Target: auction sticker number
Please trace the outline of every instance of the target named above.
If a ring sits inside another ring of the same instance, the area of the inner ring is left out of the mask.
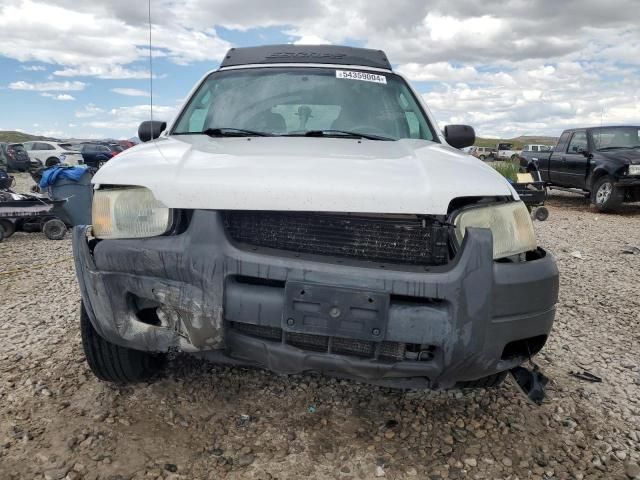
[[[357,80],[385,84],[387,83],[386,77],[383,75],[376,74],[364,72],[352,71],[336,70],[336,78],[345,79]]]

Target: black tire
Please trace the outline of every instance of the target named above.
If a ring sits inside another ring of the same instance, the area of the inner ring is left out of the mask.
[[[48,220],[43,224],[42,230],[46,237],[51,240],[61,240],[65,237],[67,230],[65,223],[62,220],[55,218]]]
[[[486,155],[480,155],[479,158],[480,160],[484,161],[486,157],[484,156]]]
[[[591,202],[600,212],[609,212],[617,210],[623,201],[624,194],[623,190],[615,186],[615,182],[612,177],[605,175],[596,181],[591,191]]]
[[[547,220],[549,216],[549,212],[547,208],[545,207],[540,207],[535,210],[534,215],[537,221],[545,221]]]
[[[60,164],[60,160],[56,157],[49,157],[45,162],[45,167],[49,167]]]
[[[14,223],[8,220],[0,220],[0,226],[3,230],[4,236],[4,238],[8,238],[12,236],[15,232],[16,228]]]
[[[0,223],[0,243],[2,243],[5,237],[5,232],[3,227]]]
[[[81,304],[80,324],[82,344],[86,359],[90,369],[99,380],[120,384],[136,383],[150,379],[160,371],[163,365],[165,356],[161,354],[153,354],[118,346],[102,338],[93,327],[83,304]]]
[[[477,380],[471,381],[460,382],[456,384],[456,388],[465,389],[490,388],[494,388],[500,386],[506,378],[508,372],[500,372]]]

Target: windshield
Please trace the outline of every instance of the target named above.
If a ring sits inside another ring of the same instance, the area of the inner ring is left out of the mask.
[[[632,148],[640,148],[640,127],[635,126],[633,127],[599,128],[593,129],[592,134],[595,149],[598,150]]]
[[[216,72],[209,76],[192,97],[180,116],[172,134],[200,133],[210,129],[232,129],[259,132],[275,135],[299,135],[312,132],[333,130],[337,137],[342,132],[354,132],[393,139],[410,138],[434,140],[433,129],[403,78],[391,73],[382,74],[325,68],[274,68],[244,69]]]

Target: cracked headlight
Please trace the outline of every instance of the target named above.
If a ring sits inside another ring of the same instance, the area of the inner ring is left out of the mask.
[[[493,258],[498,259],[534,250],[537,246],[533,226],[529,212],[522,201],[464,210],[457,215],[454,221],[457,240],[461,245],[467,227],[487,228],[491,230],[493,237]]]
[[[92,211],[93,234],[96,238],[107,239],[142,238],[162,235],[168,231],[172,224],[172,211],[156,200],[152,193],[149,189],[141,187],[128,187],[114,189],[98,190],[94,192]]]

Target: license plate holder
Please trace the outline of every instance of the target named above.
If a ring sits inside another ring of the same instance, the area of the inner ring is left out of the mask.
[[[285,286],[285,302],[283,312],[282,327],[285,332],[292,332],[362,340],[381,341],[385,336],[388,317],[389,301],[389,294],[384,292],[295,281],[288,281]]]

